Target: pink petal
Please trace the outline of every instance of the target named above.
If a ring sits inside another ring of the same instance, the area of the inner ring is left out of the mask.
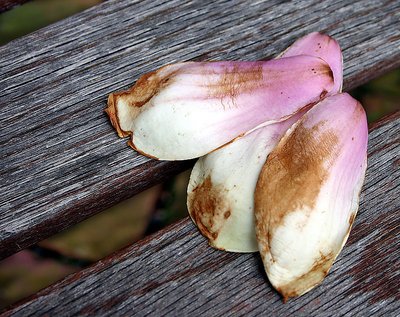
[[[365,113],[361,105],[348,94],[338,94],[327,98],[315,106],[297,123],[289,130],[269,156],[260,174],[255,193],[256,232],[260,251],[268,277],[273,286],[286,298],[299,296],[321,283],[347,239],[358,208],[359,195],[365,175],[367,142],[368,131]]]
[[[133,147],[146,155],[160,159],[175,160],[189,159],[202,156],[229,142],[260,124],[279,122],[292,115],[307,105],[317,102],[333,88],[332,71],[322,59],[310,56],[295,56],[264,62],[225,62],[203,63],[183,63],[164,67],[153,73],[144,76],[128,91],[109,95],[107,111],[113,124],[121,136],[131,135]]]
[[[341,50],[338,42],[329,36],[318,32],[313,32],[299,39],[277,57],[287,57],[301,55],[309,55],[321,58],[328,63],[333,72],[334,82],[334,86],[330,92],[331,95],[342,91],[343,79],[343,60]]]
[[[305,113],[300,112],[284,121],[259,127],[246,135],[199,159],[193,169],[188,188],[188,209],[191,217],[203,235],[208,239],[211,246],[228,251],[241,252],[254,252],[259,250],[256,239],[254,217],[254,191],[259,174],[266,158],[276,145],[289,127]],[[317,33],[313,33],[308,36],[301,38],[285,51],[280,57],[292,56],[296,53],[316,55],[315,48],[321,42],[326,50],[322,56],[315,56],[323,58],[330,55],[329,64],[341,65],[341,53],[338,45],[325,45],[325,43],[335,41],[327,36]],[[339,78],[341,83],[341,71]]]

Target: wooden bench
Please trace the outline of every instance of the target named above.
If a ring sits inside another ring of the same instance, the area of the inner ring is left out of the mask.
[[[165,162],[152,160],[135,153],[118,138],[103,111],[109,92],[128,88],[142,74],[168,63],[187,60],[257,60],[271,58],[302,35],[317,30],[328,33],[339,41],[344,55],[344,89],[349,90],[400,65],[400,1],[331,1],[197,1],[125,1],[105,2],[88,10],[0,47],[0,137],[1,149],[0,254],[3,258],[32,245],[190,167],[194,162]],[[187,218],[41,291],[32,297],[6,311],[3,315],[156,315],[272,315],[328,316],[345,315],[359,316],[376,315],[394,316],[400,313],[399,186],[400,111],[371,126],[369,144],[369,163],[358,216],[347,244],[325,281],[310,293],[284,304],[268,283],[258,254],[232,254],[212,249]]]

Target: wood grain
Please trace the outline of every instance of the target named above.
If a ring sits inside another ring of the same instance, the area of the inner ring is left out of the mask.
[[[190,166],[192,162],[157,162],[136,154],[117,137],[103,111],[109,92],[129,88],[140,75],[172,62],[190,60],[256,60],[270,58],[301,36],[316,30],[328,33],[338,40],[344,52],[345,88],[350,89],[400,65],[399,1],[347,1],[341,0],[321,1],[224,1],[123,1],[111,0],[10,43],[0,48],[0,142],[1,150],[0,171],[1,175],[0,220],[0,259],[27,247],[88,217]]]
[[[383,122],[370,132],[368,166],[365,184],[361,196],[360,209],[348,242],[329,274],[320,286],[300,298],[290,299],[286,305],[268,283],[258,254],[236,254],[215,250],[208,246],[206,241],[187,218],[126,249],[99,262],[94,266],[68,277],[8,311],[3,316],[49,315],[56,316],[94,315],[99,316],[131,315],[146,316],[263,316],[397,316],[400,309],[400,250],[398,243],[400,236],[399,220],[400,215],[399,156],[400,134],[400,112]]]

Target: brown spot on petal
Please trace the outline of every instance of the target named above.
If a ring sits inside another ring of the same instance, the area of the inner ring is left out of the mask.
[[[350,216],[349,221],[350,229],[351,227],[352,226],[356,216],[356,212],[353,212]]]
[[[328,76],[332,79],[332,83],[334,81],[334,77],[333,72],[329,65],[325,63],[321,63],[320,65],[315,67],[314,70],[315,68],[314,74],[328,74]]]
[[[335,259],[335,257],[333,253],[324,254],[320,252],[320,258],[315,261],[311,269],[306,273],[297,278],[289,283],[282,286],[276,288],[279,293],[283,296],[283,301],[286,302],[288,298],[300,296],[310,289],[321,283],[322,281],[328,273]]]
[[[225,147],[230,144],[241,138],[246,135],[246,133],[242,133],[240,134],[236,137],[228,142],[214,149],[209,153],[211,153],[215,152],[224,147]]]
[[[170,82],[172,77],[178,71],[168,71],[168,67],[172,67],[169,64],[155,71],[142,75],[131,88],[125,91],[110,94],[108,98],[107,108],[104,110],[108,115],[113,126],[120,137],[125,137],[131,135],[132,131],[126,131],[121,128],[120,119],[118,112],[117,102],[121,101],[129,107],[136,108],[140,108],[145,104],[155,95]],[[134,111],[131,108],[130,116],[134,119],[140,111]]]
[[[115,94],[111,93],[108,97],[108,103],[107,107],[105,111],[109,117],[110,120],[112,125],[117,132],[118,136],[122,138],[130,135],[130,133],[122,130],[119,123],[118,114],[116,106],[116,98],[117,98]]]
[[[151,72],[141,76],[135,84],[131,89],[125,92],[121,93],[121,95],[125,95],[128,97],[127,100],[131,106],[140,107],[148,101],[152,97],[153,97],[160,88],[160,85],[162,81],[157,74],[157,72]]]
[[[258,238],[264,246],[263,252],[267,252],[270,241],[276,228],[280,226],[288,214],[297,210],[302,210],[311,212],[321,188],[328,176],[327,168],[335,155],[338,139],[334,132],[328,130],[320,131],[325,123],[323,121],[310,128],[306,127],[300,122],[293,132],[282,139],[276,148],[272,151],[263,167],[258,180],[255,193],[255,202],[257,233]]]
[[[255,89],[259,88],[262,83],[263,75],[263,68],[261,63],[256,63],[253,68],[249,69],[242,69],[236,65],[230,66],[226,66],[224,73],[220,75],[220,80],[216,83],[210,83],[208,87],[209,91],[210,98],[220,98],[225,108],[226,99],[227,97],[229,101],[234,107],[236,104],[236,100],[237,96],[245,92],[250,92]]]
[[[324,97],[327,95],[328,91],[324,90],[323,90],[320,95],[320,99],[326,98]]]
[[[229,206],[226,205],[221,191],[224,190],[221,186],[216,186],[212,183],[210,175],[188,195],[188,206],[191,217],[198,227],[201,233],[210,240],[210,242],[217,239],[219,233],[226,220],[231,214]]]
[[[146,103],[163,88],[170,82],[177,71],[173,71],[171,72],[167,71],[170,65],[162,67],[156,71],[150,72],[141,76],[137,81],[133,87],[126,91],[122,92],[117,95],[124,96],[129,105],[133,107],[141,107]]]
[[[347,232],[345,236],[344,241],[348,241],[347,240],[349,236],[355,219],[357,212],[357,207],[356,210],[351,212],[348,222]]]

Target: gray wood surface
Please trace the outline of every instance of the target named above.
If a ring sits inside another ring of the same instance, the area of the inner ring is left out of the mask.
[[[27,247],[88,217],[190,166],[190,162],[157,162],[136,154],[117,137],[103,111],[109,92],[129,88],[140,75],[172,62],[190,60],[257,60],[271,57],[285,48],[301,35],[317,30],[328,33],[338,40],[344,51],[345,88],[349,89],[400,65],[400,1],[347,1],[341,0],[319,1],[230,1],[226,0],[210,1],[124,1],[110,0],[100,5],[0,47],[0,143],[1,149],[0,172],[0,258]]]
[[[94,266],[68,277],[64,280],[42,291],[24,303],[5,313],[5,316],[73,316],[80,315],[105,316],[240,316],[398,316],[400,311],[400,249],[398,244],[400,237],[399,219],[400,215],[400,168],[399,146],[400,142],[400,111],[377,126],[370,132],[368,166],[365,184],[361,196],[360,208],[347,244],[323,283],[314,290],[299,298],[290,300],[285,304],[268,283],[259,254],[235,254],[212,249],[187,218],[126,249],[99,262]]]

